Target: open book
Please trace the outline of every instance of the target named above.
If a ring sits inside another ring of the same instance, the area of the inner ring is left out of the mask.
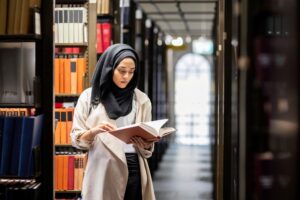
[[[121,127],[115,130],[110,132],[113,135],[118,138],[122,140],[126,143],[130,143],[130,138],[134,136],[138,136],[144,138],[145,140],[152,141],[156,141],[165,136],[176,131],[174,128],[170,127],[166,127],[162,128],[162,126],[169,120],[167,119],[160,119],[162,120],[158,120],[147,122],[143,122],[127,126]]]

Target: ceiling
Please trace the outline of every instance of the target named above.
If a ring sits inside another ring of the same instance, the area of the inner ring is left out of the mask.
[[[170,36],[176,37],[180,36],[184,38],[188,36],[192,38],[197,38],[201,36],[211,37],[212,33],[213,25],[216,15],[217,4],[218,0],[135,0],[139,8],[146,14],[148,18],[155,22],[155,23],[160,29],[163,32],[167,35],[172,35]]]

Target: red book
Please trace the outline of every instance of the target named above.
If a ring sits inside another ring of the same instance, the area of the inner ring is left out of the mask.
[[[97,36],[96,34],[97,42],[97,53],[99,54],[103,52],[102,36],[102,30],[101,23],[97,23]]]
[[[70,190],[74,190],[74,166],[75,168],[74,163],[74,156],[72,155],[70,156],[68,156],[68,185],[67,189]]]
[[[63,103],[61,102],[56,102],[55,104],[55,108],[62,108],[63,107]]]
[[[73,52],[73,48],[71,47],[67,47],[63,48],[63,53],[68,54],[72,54]]]
[[[103,51],[104,51],[110,46],[111,42],[112,31],[111,30],[111,24],[106,22],[101,24],[102,26],[102,37]]]

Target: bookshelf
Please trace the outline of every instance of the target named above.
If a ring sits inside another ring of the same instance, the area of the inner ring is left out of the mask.
[[[18,172],[18,175],[8,174],[2,174],[0,177],[0,199],[19,199],[23,198],[19,191],[23,190],[22,195],[26,194],[31,195],[28,199],[39,199],[42,197],[45,199],[53,199],[53,183],[52,178],[53,150],[52,139],[53,121],[52,117],[53,107],[52,69],[53,59],[52,61],[53,49],[53,35],[52,26],[48,26],[52,23],[53,1],[30,1],[22,1],[22,6],[10,1],[1,1],[7,4],[8,8],[12,7],[17,10],[6,10],[2,14],[9,16],[20,8],[24,14],[15,17],[16,21],[20,20],[20,24],[15,25],[14,21],[9,20],[5,21],[5,17],[0,19],[8,26],[14,24],[15,28],[12,32],[1,28],[0,41],[2,58],[0,60],[2,66],[12,66],[12,63],[20,63],[13,66],[10,70],[15,71],[16,75],[13,80],[17,83],[22,82],[26,73],[17,74],[21,70],[29,70],[27,74],[29,86],[25,91],[22,85],[16,84],[17,98],[10,95],[11,101],[7,102],[4,91],[9,89],[6,81],[1,83],[1,94],[0,109],[13,109],[28,110],[34,111],[32,119],[36,120],[39,115],[43,115],[43,121],[38,123],[42,129],[40,133],[41,137],[37,147],[40,153],[31,149],[31,144],[29,150],[29,155],[34,156],[33,161],[35,166],[33,171],[28,175]],[[14,135],[15,139],[20,138],[20,143],[25,142],[22,136],[27,130],[29,134],[31,129],[23,129],[21,125],[14,126]],[[30,117],[6,117],[2,116],[0,118],[7,122],[9,118],[17,123],[17,121],[23,121],[23,126]],[[4,60],[2,56],[11,51],[12,57],[17,51],[18,56],[14,56],[14,61],[8,58]],[[32,12],[36,12],[41,20],[30,18]],[[40,34],[34,34],[34,28],[39,28]],[[9,76],[9,70],[4,72],[0,74]],[[20,164],[23,161],[19,160],[19,170],[24,169]],[[6,122],[5,127],[1,127],[0,132],[8,127]],[[25,153],[21,145],[20,154]],[[14,149],[19,149],[15,142]],[[26,99],[22,98],[24,92]],[[3,163],[9,163],[5,159]],[[21,137],[16,134],[21,133]],[[2,77],[1,80],[7,80]],[[1,153],[3,150],[1,144]],[[30,160],[26,162],[31,163]],[[30,97],[30,100],[26,97]]]
[[[299,123],[299,91],[298,87],[299,83],[299,61],[297,53],[299,52],[299,33],[297,28],[298,10],[298,2],[293,0],[287,1],[278,0],[271,3],[268,1],[253,1],[243,8],[241,16],[241,49],[240,61],[248,61],[239,63],[240,73],[239,89],[240,97],[240,105],[239,117],[241,128],[239,147],[240,148],[239,163],[240,168],[239,173],[239,194],[240,199],[299,199],[299,194],[297,188],[299,177],[298,169],[299,163],[298,153],[299,149],[299,131],[296,127]],[[240,166],[246,166],[245,170]],[[288,181],[283,183],[283,179]]]
[[[58,0],[55,6],[57,20],[55,20],[55,45],[56,49],[55,56],[55,96],[55,116],[57,123],[54,134],[54,175],[53,173],[55,199],[81,198],[81,193],[80,188],[81,188],[84,166],[83,156],[86,155],[85,152],[72,147],[69,134],[72,126],[72,121],[73,111],[80,94],[85,88],[89,87],[90,77],[96,63],[96,1],[79,0],[75,1],[65,0]],[[64,23],[60,24],[60,15],[63,15]],[[79,21],[76,20],[77,12],[79,12]],[[76,22],[80,22],[78,29]],[[78,174],[81,174],[81,179],[79,180]],[[76,72],[74,70],[75,66]]]

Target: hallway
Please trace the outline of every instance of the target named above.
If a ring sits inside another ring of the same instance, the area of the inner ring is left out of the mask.
[[[157,200],[211,200],[212,198],[213,182],[212,184],[211,162],[210,164],[211,155],[209,146],[194,146],[175,144],[170,144],[162,160],[159,164],[158,170],[155,172],[153,180],[155,192]]]

